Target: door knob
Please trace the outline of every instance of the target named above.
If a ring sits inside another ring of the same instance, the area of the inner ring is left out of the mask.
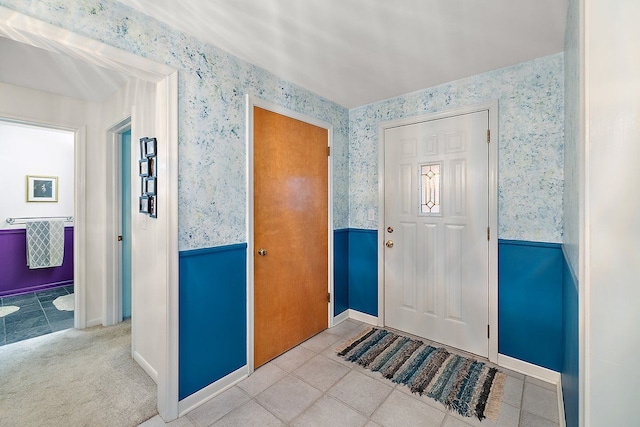
[[[392,248],[394,244],[392,240],[388,240],[385,244],[388,248]]]
[[[262,248],[260,248],[260,250],[259,248],[257,252],[258,254],[258,255],[262,256],[266,256],[267,252],[267,250]]]

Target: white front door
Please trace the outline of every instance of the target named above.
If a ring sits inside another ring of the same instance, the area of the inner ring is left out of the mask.
[[[489,246],[488,237],[489,215],[489,145],[487,141],[488,111],[478,112],[402,126],[385,130],[385,200],[384,261],[385,325],[394,328],[485,357],[488,357],[489,291]]]

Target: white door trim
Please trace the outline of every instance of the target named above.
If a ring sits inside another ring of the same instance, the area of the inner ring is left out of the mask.
[[[0,35],[19,42],[54,51],[157,84],[156,115],[158,123],[158,137],[166,142],[166,149],[162,154],[166,156],[166,210],[158,213],[158,220],[163,221],[166,237],[166,252],[158,255],[165,258],[166,307],[166,324],[157,325],[165,331],[164,352],[158,378],[158,410],[163,419],[170,421],[178,417],[178,237],[178,115],[177,111],[178,95],[177,71],[172,68],[56,26],[7,8],[0,6]],[[86,237],[86,202],[84,197],[86,189],[86,128],[82,126],[72,126],[76,131],[75,174],[75,189],[76,205],[73,212],[77,221],[74,233],[75,255],[74,275],[79,284],[76,296],[76,313],[75,327],[81,328],[86,326],[85,302],[86,296],[84,290],[86,260],[84,256]]]
[[[113,214],[108,222],[111,228],[107,235],[118,235],[122,229],[122,221],[121,214],[116,214],[122,211],[122,199],[121,195],[122,179],[122,133],[131,129],[131,122],[132,112],[107,131],[107,150],[113,159],[112,172],[110,179],[113,190],[110,195]],[[113,280],[113,286],[106,285],[103,294],[103,325],[111,325],[122,321],[122,272],[121,256],[122,245],[117,240],[113,239],[107,241],[109,255],[113,261],[109,264],[113,266],[109,273],[113,277],[107,280],[107,285]],[[134,350],[132,346],[132,354]]]
[[[482,111],[489,111],[489,127],[491,135],[491,142],[489,146],[489,226],[491,230],[491,239],[489,243],[489,324],[491,332],[489,340],[489,361],[496,363],[498,356],[498,100],[466,107],[429,114],[398,119],[379,123],[378,128],[378,196],[379,200],[378,247],[378,326],[385,326],[384,308],[384,280],[385,274],[384,263],[385,197],[385,184],[384,180],[385,172],[385,141],[384,137],[386,129],[422,122],[429,121]]]
[[[251,374],[254,370],[254,256],[254,188],[253,184],[254,176],[254,130],[253,113],[254,107],[258,107],[326,129],[328,134],[328,139],[327,143],[329,147],[333,147],[333,126],[329,123],[286,108],[268,101],[263,100],[247,93],[246,98],[246,128],[247,150],[247,220],[247,343],[247,361],[248,373]],[[333,189],[333,167],[332,156],[328,156],[328,280],[327,289],[331,296],[328,312],[328,327],[333,326],[334,298],[333,259],[333,203],[332,199]]]

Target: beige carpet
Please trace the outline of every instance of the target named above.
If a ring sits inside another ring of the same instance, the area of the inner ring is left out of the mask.
[[[157,386],[130,356],[130,321],[110,327],[97,327],[80,330],[71,329],[0,347],[0,426],[112,426],[116,427],[136,426],[156,414]]]

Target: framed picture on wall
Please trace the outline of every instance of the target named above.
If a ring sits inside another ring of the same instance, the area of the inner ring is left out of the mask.
[[[157,203],[156,196],[150,196],[148,197],[149,201],[149,216],[153,218],[157,218]]]
[[[146,176],[152,177],[156,177],[156,160],[154,157],[150,157],[146,159],[148,163],[148,175]]]
[[[146,146],[146,138],[142,138],[139,142],[140,142],[140,158],[143,159],[147,157]]]
[[[141,177],[145,177],[149,176],[149,163],[148,159],[143,159],[139,161],[139,176]]]
[[[157,142],[156,138],[144,138],[146,139],[145,143],[146,147],[145,153],[146,157],[154,157],[156,156],[157,148]]]
[[[152,177],[148,177],[144,179],[143,184],[143,194],[148,196],[152,196],[156,194],[156,179],[158,178]]]
[[[27,202],[58,202],[58,177],[52,176],[45,176],[27,175],[26,180],[26,184]]]
[[[148,214],[149,212],[149,197],[144,196],[139,198],[139,212]]]

